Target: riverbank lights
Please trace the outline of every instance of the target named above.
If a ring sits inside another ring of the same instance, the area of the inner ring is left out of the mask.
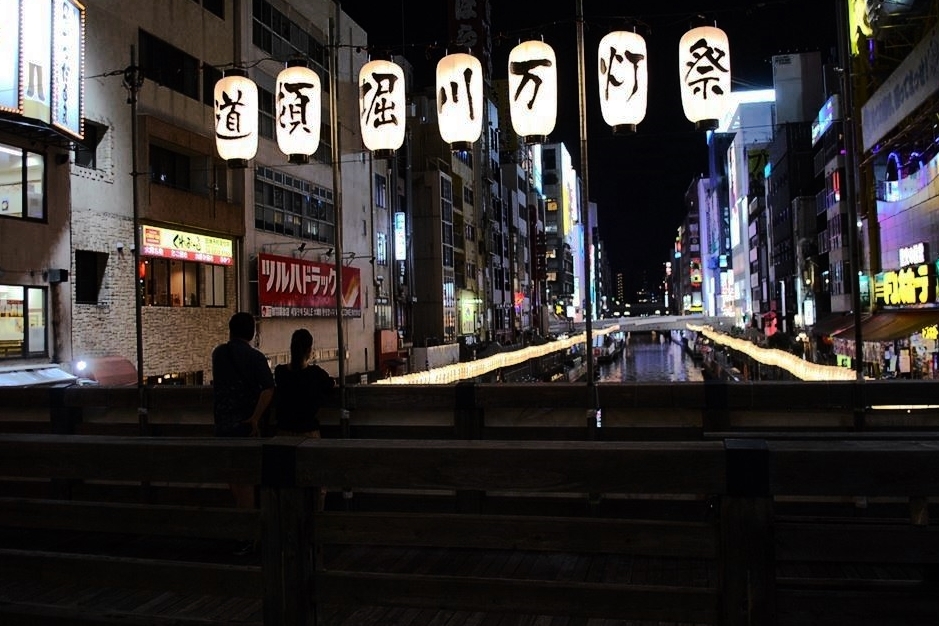
[[[389,60],[372,60],[362,67],[359,74],[359,101],[360,123],[363,142],[367,149],[371,150],[376,158],[391,158],[404,141],[406,126],[406,99],[404,73],[399,65]]]
[[[288,162],[295,164],[306,164],[319,145],[321,121],[322,93],[320,76],[302,59],[291,59],[278,75],[276,81],[275,106],[275,125],[276,137],[279,148],[288,158]]]
[[[613,130],[614,134],[634,133],[638,124],[644,119],[647,107],[648,79],[648,63],[646,42],[641,36],[633,32],[623,31],[615,31],[607,34],[601,40],[598,49],[598,78],[601,112],[604,120]]]
[[[514,132],[527,143],[544,143],[556,125],[558,90],[556,55],[552,47],[541,41],[531,40],[520,44],[511,50],[508,60],[508,78],[511,120]]]
[[[717,27],[709,26],[701,26],[690,30],[683,35],[679,44],[679,71],[681,95],[684,112],[689,121],[694,122],[698,130],[715,130],[718,126],[718,120],[724,115],[731,89],[731,79],[729,41],[725,32]]]
[[[216,146],[220,157],[226,160],[230,167],[247,168],[247,161],[255,157],[258,144],[258,90],[256,84],[250,80],[244,70],[236,68],[228,71],[226,75],[216,83],[214,90],[214,105]]]
[[[483,88],[482,83],[482,69],[480,61],[471,55],[464,53],[455,53],[443,57],[438,63],[436,69],[436,101],[439,129],[442,140],[450,144],[451,151],[461,151],[470,149],[473,142],[479,139],[482,129]]]

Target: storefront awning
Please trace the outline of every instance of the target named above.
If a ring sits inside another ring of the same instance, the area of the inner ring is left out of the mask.
[[[878,342],[906,338],[919,333],[925,328],[932,326],[939,325],[939,308],[935,309],[924,309],[908,311],[882,311],[868,317],[862,321],[861,330],[861,337],[862,341]],[[833,334],[833,336],[843,339],[855,339],[854,324]]]
[[[852,328],[854,324],[855,318],[853,313],[834,313],[817,320],[811,329],[812,333],[817,336],[821,336],[834,335],[848,328]]]
[[[45,366],[32,366],[19,369],[12,368],[0,370],[0,387],[45,386],[67,386],[73,384],[77,378],[53,364]]]

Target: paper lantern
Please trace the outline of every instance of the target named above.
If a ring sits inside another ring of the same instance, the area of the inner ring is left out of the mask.
[[[290,60],[285,69],[279,73],[276,82],[275,107],[275,129],[278,146],[291,163],[303,164],[309,162],[309,158],[318,148],[320,136],[321,116],[321,83],[319,75],[302,60]]]
[[[717,27],[703,26],[688,31],[682,36],[679,46],[679,68],[682,102],[685,115],[698,129],[711,130],[718,128],[718,121],[723,115],[728,105],[731,89],[731,79],[729,43],[726,33]]]
[[[404,75],[402,68],[391,60],[373,60],[363,66],[359,74],[359,100],[360,122],[363,144],[379,158],[390,158],[403,143],[406,129],[406,99]]]
[[[242,69],[234,69],[216,83],[214,90],[214,103],[216,146],[220,157],[226,160],[231,167],[247,167],[247,161],[255,157],[258,141],[258,88]]]
[[[436,91],[439,131],[442,139],[450,145],[453,151],[469,150],[474,141],[479,139],[482,129],[483,106],[482,69],[481,64],[472,54],[456,53],[445,56],[438,62],[436,70]]]
[[[544,143],[556,125],[558,89],[556,56],[552,47],[541,41],[532,40],[521,43],[511,50],[508,60],[508,76],[511,120],[514,131],[527,143]]]
[[[598,49],[598,80],[601,110],[604,121],[613,128],[614,134],[636,132],[636,126],[644,119],[647,107],[648,81],[648,63],[646,42],[641,36],[633,32],[623,31],[615,31],[609,33],[601,39]]]

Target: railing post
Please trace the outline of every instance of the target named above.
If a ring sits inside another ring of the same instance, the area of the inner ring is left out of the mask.
[[[484,412],[476,403],[476,383],[463,381],[455,384],[454,401],[454,427],[457,438],[468,440],[481,440],[484,420]],[[456,492],[456,503],[457,511],[463,513],[480,513],[482,509],[482,501],[484,492],[479,490],[461,490]]]
[[[729,427],[728,383],[726,381],[704,380],[705,405],[702,412],[702,428],[704,433],[726,431]]]
[[[753,624],[772,626],[777,622],[775,600],[775,552],[773,530],[773,503],[770,491],[770,461],[768,448],[764,440],[737,440],[729,439],[724,442],[726,457],[726,495],[721,499],[720,518],[721,571],[721,623],[725,626],[749,626]]]
[[[316,626],[316,605],[314,601],[314,510],[317,502],[312,488],[296,486],[297,446],[305,440],[301,437],[276,437],[261,446],[261,551],[264,586],[263,607],[264,625],[287,624],[294,626]]]

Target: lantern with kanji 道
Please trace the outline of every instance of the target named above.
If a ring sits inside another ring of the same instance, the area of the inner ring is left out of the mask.
[[[646,42],[639,34],[627,31],[615,31],[607,34],[601,40],[598,49],[598,80],[601,110],[604,121],[612,127],[615,134],[636,132],[636,127],[645,117],[647,106],[648,78],[648,63]]]
[[[275,129],[278,146],[287,157],[290,163],[301,164],[309,162],[309,158],[318,148],[320,137],[321,115],[321,81],[319,75],[307,65],[304,60],[296,59],[288,62],[287,67],[278,74],[276,82],[275,105]]]
[[[258,138],[258,90],[256,84],[249,78],[244,70],[234,69],[217,82],[214,89],[214,103],[216,147],[220,157],[228,162],[230,167],[247,167],[247,161],[253,158],[257,152]]]
[[[390,158],[403,143],[406,129],[406,96],[403,70],[399,65],[389,60],[372,60],[362,67],[359,74],[359,100],[360,122],[363,143],[378,158]]]
[[[728,37],[723,30],[712,26],[702,26],[690,30],[683,35],[679,44],[679,65],[680,85],[684,114],[701,130],[712,130],[717,128],[719,119],[723,116],[727,108],[731,90],[731,75]]]
[[[445,56],[438,62],[436,70],[436,102],[440,135],[443,140],[450,144],[451,150],[456,151],[468,150],[475,141],[479,139],[482,131],[483,91],[482,69],[480,61],[471,55],[464,53],[456,53]]]
[[[558,88],[556,56],[552,47],[541,41],[531,40],[520,44],[511,50],[508,60],[508,78],[511,120],[513,129],[526,143],[544,143],[556,125]]]

